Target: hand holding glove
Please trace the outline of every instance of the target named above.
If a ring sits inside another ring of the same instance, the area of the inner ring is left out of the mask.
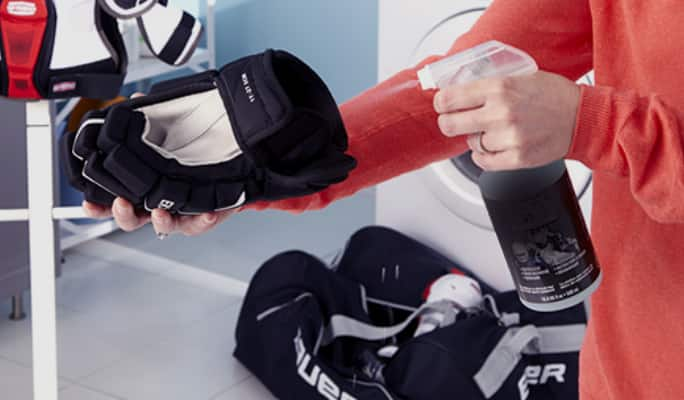
[[[233,62],[221,69],[159,84],[147,96],[119,104],[107,110],[86,115],[76,135],[66,137],[61,146],[71,183],[84,192],[89,202],[110,206],[115,197],[123,197],[139,209],[161,208],[180,215],[232,209],[257,200],[274,200],[311,194],[344,180],[355,166],[355,160],[346,154],[347,138],[338,108],[324,83],[308,66],[290,54],[280,51],[269,51]]]

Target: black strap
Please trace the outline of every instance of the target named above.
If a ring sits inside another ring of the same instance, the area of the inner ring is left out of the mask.
[[[169,64],[176,64],[186,46],[192,34],[192,30],[196,19],[184,11],[181,21],[173,35],[175,39],[168,41],[160,53],[159,58]]]
[[[219,80],[223,98],[231,111],[230,116],[238,142],[242,148],[253,148],[257,143],[279,131],[287,121],[287,117],[292,114],[292,104],[274,75],[272,67],[274,51],[270,50],[258,55],[244,58],[228,65],[219,72]]]
[[[75,134],[71,133],[65,133],[60,139],[59,144],[60,158],[64,172],[68,179],[70,184],[79,191],[85,191],[86,187],[86,182],[82,175],[83,163],[72,155],[72,151],[74,142]]]

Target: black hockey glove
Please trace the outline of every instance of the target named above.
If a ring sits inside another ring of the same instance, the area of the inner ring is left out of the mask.
[[[347,135],[337,106],[324,82],[306,64],[287,52],[270,50],[229,64],[218,70],[157,84],[149,95],[116,105],[107,110],[88,114],[76,135],[66,135],[62,142],[63,165],[74,186],[85,192],[87,200],[108,206],[116,196],[124,197],[139,208],[160,208],[182,214],[190,214],[234,208],[259,200],[274,200],[311,194],[345,180],[357,162],[347,154]]]

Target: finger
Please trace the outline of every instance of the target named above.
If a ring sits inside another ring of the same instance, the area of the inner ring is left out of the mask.
[[[510,142],[510,141],[497,132],[491,131],[492,132],[487,132],[472,134],[468,136],[467,141],[469,148],[475,152],[482,153],[500,152],[514,149]]]
[[[479,108],[486,104],[489,94],[499,91],[503,80],[495,78],[490,79],[483,79],[460,85],[453,85],[439,91],[434,98],[434,107],[436,112],[441,114],[449,112]]]
[[[145,214],[137,214],[131,203],[121,198],[117,198],[112,206],[113,215],[118,225],[125,231],[129,232],[138,229],[150,221],[150,216]]]
[[[240,211],[240,209],[229,210],[211,213],[207,213],[197,216],[185,216],[180,218],[178,225],[179,228],[182,233],[187,236],[196,236],[205,233],[209,231],[228,218],[232,215]]]
[[[212,229],[218,223],[218,216],[214,213],[205,213],[195,216],[182,216],[179,221],[179,228],[182,233],[187,236],[196,236],[204,233]]]
[[[516,156],[514,151],[501,151],[503,152],[489,153],[482,153],[472,152],[472,158],[474,163],[485,171],[498,171],[519,169],[526,167],[521,164]]]
[[[167,211],[159,209],[152,210],[151,217],[152,223],[155,231],[160,238],[167,236],[171,234],[177,230],[178,221]]]
[[[441,114],[449,112],[453,112],[478,108],[483,106],[486,102],[486,94],[483,92],[474,90],[468,86],[450,86],[437,93],[434,98],[434,108],[437,113]]]
[[[81,204],[87,217],[98,219],[111,218],[112,214],[111,208],[92,203],[87,201],[85,201]]]
[[[145,95],[146,94],[139,92],[137,92],[133,94],[132,93],[131,98],[133,98],[144,97]]]
[[[492,123],[488,108],[480,108],[473,110],[449,113],[440,115],[438,119],[438,123],[441,131],[445,136],[452,137],[479,132],[487,131]]]

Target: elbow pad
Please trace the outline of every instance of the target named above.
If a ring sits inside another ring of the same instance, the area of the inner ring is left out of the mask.
[[[125,198],[138,207],[150,211],[156,207],[180,214],[191,214],[235,208],[258,200],[274,200],[311,194],[345,180],[357,162],[345,153],[348,147],[346,131],[338,108],[330,92],[319,76],[303,62],[287,52],[270,50],[232,62],[223,68],[155,85],[148,96],[137,98],[85,116],[76,135],[66,135],[62,141],[63,165],[73,185],[84,192],[87,200],[108,206],[116,196]]]
[[[0,1],[0,95],[15,98],[27,99],[75,97],[108,98],[116,96],[123,82],[127,66],[127,57],[123,42],[116,20],[101,9],[94,0],[79,1],[53,0],[35,0],[30,2],[14,1]]]
[[[0,96],[22,99],[50,99],[75,97],[98,98],[113,98],[118,94],[124,80],[128,65],[127,53],[119,28],[117,18],[121,15],[113,12],[118,7],[131,7],[131,15],[139,15],[137,21],[145,41],[156,57],[170,65],[178,66],[186,62],[194,53],[202,33],[202,26],[198,19],[181,9],[169,6],[167,0],[152,1],[106,0],[42,0],[18,1],[0,0]]]

